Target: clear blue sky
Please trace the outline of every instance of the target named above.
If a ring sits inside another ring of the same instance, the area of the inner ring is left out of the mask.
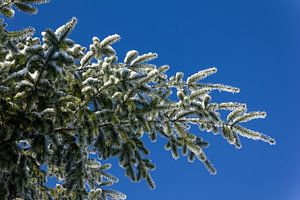
[[[242,92],[236,95],[215,93],[213,97],[216,102],[229,100],[247,102],[249,110],[265,110],[269,113],[267,119],[249,123],[249,127],[273,136],[277,141],[276,146],[270,146],[265,143],[242,139],[243,148],[238,150],[226,143],[223,138],[193,130],[211,142],[207,154],[218,170],[218,174],[212,177],[198,161],[192,164],[187,162],[185,157],[175,161],[168,152],[163,150],[163,141],[147,144],[152,151],[151,156],[157,168],[152,174],[158,188],[152,191],[144,182],[132,185],[114,160],[111,172],[119,176],[121,181],[114,188],[127,193],[129,200],[184,200],[189,199],[222,200],[300,200],[300,194],[300,137],[299,129],[300,119],[299,114],[300,80],[300,2],[296,0],[213,0],[154,0],[150,1],[132,0],[113,1],[95,0],[76,1],[72,0],[53,0],[49,5],[41,6],[39,15],[29,16],[18,13],[13,21],[8,21],[10,29],[17,29],[31,25],[35,27],[39,37],[41,31],[48,27],[55,28],[69,20],[73,16],[78,17],[79,23],[71,38],[87,47],[93,36],[104,37],[110,34],[119,33],[123,40],[114,46],[122,60],[127,50],[136,49],[143,53],[153,51],[159,53],[159,58],[154,63],[158,65],[167,64],[171,66],[170,75],[177,71],[183,71],[188,75],[206,67],[214,66],[218,67],[218,73],[207,80],[211,82],[218,82],[240,87]]]

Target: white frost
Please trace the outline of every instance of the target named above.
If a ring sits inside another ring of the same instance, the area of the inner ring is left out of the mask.
[[[100,82],[99,79],[91,77],[89,77],[84,81],[81,83],[84,85],[93,83],[97,83]]]

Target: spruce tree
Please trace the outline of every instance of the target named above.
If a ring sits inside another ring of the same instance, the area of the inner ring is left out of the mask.
[[[28,28],[18,31],[8,31],[2,18],[0,22],[0,192],[1,199],[126,199],[123,193],[107,188],[117,182],[118,178],[106,172],[111,166],[107,161],[112,157],[118,157],[120,167],[124,168],[126,176],[136,182],[145,179],[151,188],[156,187],[149,172],[156,167],[149,158],[149,150],[144,146],[145,135],[155,142],[158,136],[166,141],[165,149],[171,152],[173,158],[178,159],[180,155],[186,156],[191,163],[196,159],[203,163],[209,173],[216,174],[216,170],[207,157],[204,151],[208,146],[208,142],[203,140],[200,133],[191,133],[190,126],[198,126],[201,131],[210,132],[215,135],[221,135],[229,144],[241,149],[240,136],[275,144],[274,138],[244,127],[243,123],[254,119],[266,117],[266,113],[260,111],[248,112],[245,103],[231,102],[215,103],[211,101],[211,94],[214,90],[237,93],[239,89],[228,85],[202,83],[203,79],[217,72],[215,67],[202,70],[187,78],[180,71],[169,78],[166,73],[170,66],[158,66],[148,63],[157,57],[156,53],[139,54],[136,50],[130,50],[120,62],[112,45],[121,39],[117,34],[101,39],[94,37],[88,50],[68,37],[78,21],[73,17],[69,22],[55,30],[48,29],[42,32],[42,38],[34,37],[34,28]],[[0,13],[6,17],[12,18],[16,9],[33,15],[38,11],[34,5],[47,3],[47,0],[0,0]],[[46,178],[56,176],[62,182],[53,189],[46,186]],[[93,158],[90,154],[98,154],[98,159]],[[172,93],[177,93],[177,98],[170,97]],[[220,115],[226,113],[226,118]]]

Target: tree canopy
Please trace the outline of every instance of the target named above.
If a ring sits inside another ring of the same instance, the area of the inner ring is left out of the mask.
[[[198,126],[201,131],[210,132],[215,135],[221,135],[229,144],[241,149],[240,136],[275,144],[275,140],[266,135],[244,127],[243,123],[254,119],[266,117],[266,113],[261,111],[248,112],[246,104],[237,102],[213,103],[210,95],[214,90],[235,93],[239,92],[238,88],[221,84],[203,83],[203,79],[217,72],[215,67],[202,70],[184,79],[184,73],[179,72],[169,78],[166,73],[170,66],[158,66],[148,63],[157,57],[156,53],[139,54],[137,50],[130,50],[120,62],[112,45],[121,39],[119,35],[110,35],[102,40],[95,36],[87,49],[68,37],[76,25],[77,19],[73,17],[70,21],[55,30],[48,29],[42,32],[42,38],[34,37],[34,28],[29,28],[19,31],[8,31],[3,19],[0,24],[0,196],[3,199],[125,199],[126,195],[109,187],[119,180],[107,172],[111,165],[106,161],[113,157],[118,157],[120,167],[124,168],[126,176],[133,181],[146,180],[151,188],[156,187],[150,173],[155,167],[149,157],[150,150],[144,145],[145,135],[155,142],[158,137],[166,140],[165,149],[171,152],[173,158],[178,159],[181,154],[188,157],[188,161],[192,162],[196,159],[203,163],[211,174],[216,174],[216,170],[207,157],[204,151],[208,146],[208,142],[203,140],[199,133],[192,133],[191,126]],[[48,0],[0,0],[0,13],[7,17],[14,17],[14,8],[32,15],[38,11],[33,4],[45,4]],[[46,178],[56,176],[62,182],[54,188],[47,187]],[[91,154],[96,154],[98,158],[93,158]],[[173,97],[172,93],[176,94],[177,98]],[[224,110],[227,116],[222,116]]]

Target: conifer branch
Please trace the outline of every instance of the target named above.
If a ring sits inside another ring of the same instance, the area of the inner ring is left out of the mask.
[[[125,194],[105,188],[117,182],[117,178],[105,172],[111,165],[102,165],[103,160],[113,157],[118,157],[120,167],[124,168],[125,175],[135,182],[144,180],[152,188],[156,187],[150,172],[156,168],[149,158],[150,152],[142,140],[146,135],[153,142],[163,137],[166,142],[165,149],[170,151],[173,158],[178,159],[180,155],[188,156],[188,161],[192,162],[197,158],[207,169],[209,173],[216,174],[216,170],[204,150],[210,144],[201,137],[202,132],[211,132],[215,135],[221,135],[229,144],[241,149],[240,136],[255,140],[259,140],[275,145],[275,140],[268,136],[241,126],[240,124],[252,120],[265,117],[267,113],[258,111],[248,113],[246,103],[228,102],[214,103],[211,94],[214,90],[236,93],[239,89],[228,85],[203,83],[203,79],[217,72],[215,67],[202,70],[185,79],[183,73],[179,72],[169,78],[166,74],[169,68],[167,64],[160,67],[148,63],[158,56],[154,53],[140,54],[134,50],[127,52],[123,62],[119,62],[115,50],[111,45],[119,40],[121,36],[114,34],[101,40],[95,36],[88,50],[67,37],[78,22],[75,17],[55,31],[49,29],[42,33],[43,39],[33,38],[29,28],[19,32],[7,32],[4,25],[0,27],[0,35],[4,42],[0,44],[0,89],[1,94],[0,117],[0,166],[1,174],[0,185],[10,184],[11,188],[5,186],[3,197],[10,199],[20,197],[36,199],[54,198],[61,199],[76,197],[80,199],[126,199]],[[55,175],[64,182],[53,188],[44,187],[45,177]],[[25,4],[37,4],[49,1],[41,0],[25,0],[19,8],[30,11],[31,7],[24,7]],[[192,126],[199,126],[200,133],[191,133]],[[39,166],[44,162],[49,169],[42,172]],[[101,161],[90,158],[89,154],[98,154]],[[172,98],[172,92],[177,93],[177,98]],[[25,169],[30,169],[33,173],[28,173]],[[228,112],[224,119],[223,111]]]

